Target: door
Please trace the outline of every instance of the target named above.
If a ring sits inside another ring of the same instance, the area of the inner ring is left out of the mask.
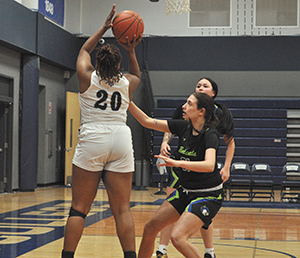
[[[71,92],[67,92],[66,95],[66,128],[65,151],[65,185],[70,185],[72,182],[72,160],[75,150],[76,145],[78,140],[78,130],[80,126],[80,108],[78,98],[78,93]]]
[[[0,136],[1,134],[0,141],[0,193],[6,192],[10,188],[9,184],[10,174],[10,162],[11,158],[10,155],[9,148],[11,148],[10,144],[9,133],[9,115],[10,105],[7,103],[0,101]]]
[[[6,110],[5,105],[2,104],[4,103],[0,103],[0,136],[1,134],[0,141],[0,193],[2,193],[5,191],[6,171],[6,150],[5,145],[7,136],[6,129]]]
[[[13,110],[12,112],[13,97],[12,99],[13,93],[13,80],[0,76],[0,193],[4,192],[8,192],[12,190],[12,139],[13,135],[12,128]]]

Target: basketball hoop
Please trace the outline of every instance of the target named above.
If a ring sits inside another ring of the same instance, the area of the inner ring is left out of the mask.
[[[181,15],[182,12],[189,12],[192,10],[189,7],[189,0],[166,0],[166,10],[167,16],[170,13],[174,14],[173,15],[177,13],[177,14]]]

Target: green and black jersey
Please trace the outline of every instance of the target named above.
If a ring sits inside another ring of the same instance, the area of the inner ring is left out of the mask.
[[[205,158],[205,151],[210,148],[216,149],[216,159],[219,146],[219,134],[216,128],[212,127],[207,129],[201,133],[196,136],[192,134],[192,127],[189,121],[181,120],[169,120],[168,125],[171,132],[179,137],[178,147],[175,153],[175,160],[199,161],[203,161]],[[222,181],[219,171],[216,164],[213,172],[199,172],[189,171],[185,169],[178,167],[173,168],[176,173],[179,177],[180,182],[183,187],[187,189],[204,189],[214,187],[220,185]]]

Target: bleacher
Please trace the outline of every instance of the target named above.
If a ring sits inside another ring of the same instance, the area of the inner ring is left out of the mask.
[[[287,109],[300,109],[300,101],[296,100],[282,99],[217,99],[217,101],[227,106],[233,115],[235,124],[235,141],[236,147],[233,162],[245,162],[251,165],[255,163],[265,163],[271,166],[275,186],[280,185],[282,181],[282,170],[287,161],[286,149],[287,137]],[[154,111],[154,117],[161,118],[170,119],[177,107],[185,102],[185,99],[157,99],[157,106]],[[153,153],[157,155],[160,151],[160,145],[162,141],[163,133],[155,131],[153,139]],[[226,146],[224,141],[221,136],[219,153],[218,154],[218,162],[224,163]],[[153,160],[152,184],[155,185],[160,181],[160,176],[155,164],[157,160]],[[176,149],[178,140],[175,137],[170,144],[173,152]],[[167,182],[167,175],[165,175],[163,181]]]

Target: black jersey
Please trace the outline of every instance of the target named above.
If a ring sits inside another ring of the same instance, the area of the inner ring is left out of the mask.
[[[189,121],[181,120],[169,120],[168,123],[169,128],[172,134],[176,134],[179,138],[178,147],[175,153],[175,159],[178,160],[197,161],[201,161],[205,160],[205,153],[206,149],[211,148],[216,149],[216,160],[217,158],[217,153],[219,145],[219,134],[215,127],[208,128],[202,133],[198,134],[196,136],[192,134],[192,127]],[[214,187],[220,185],[222,181],[219,171],[217,168],[217,161],[215,168],[213,172],[196,172],[187,170],[180,167],[175,167],[173,168],[176,173],[179,177],[180,182],[183,187],[187,189],[202,189]]]

